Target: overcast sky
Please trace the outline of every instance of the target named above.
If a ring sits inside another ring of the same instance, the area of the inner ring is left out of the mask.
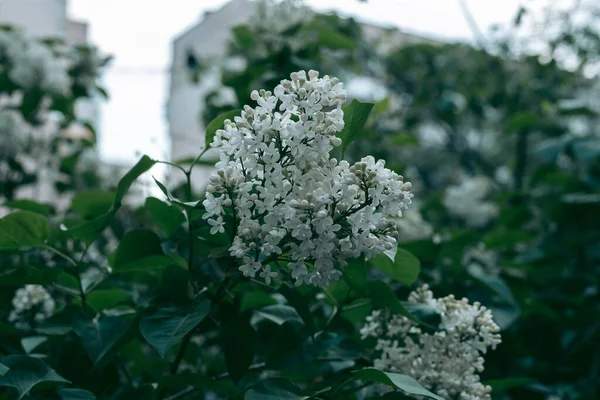
[[[165,118],[165,106],[168,81],[167,69],[170,62],[171,38],[197,22],[203,11],[217,9],[228,0],[69,0],[69,13],[71,18],[88,22],[90,29],[90,40],[104,52],[116,57],[104,77],[104,84],[112,99],[102,107],[99,131],[101,136],[100,151],[103,158],[108,161],[122,163],[131,163],[137,158],[136,151],[164,159],[168,157],[167,125]],[[413,32],[454,39],[472,40],[472,33],[462,14],[459,0],[369,0],[366,4],[353,0],[306,0],[308,4],[319,10],[335,9],[349,15],[353,15],[369,22],[397,26]],[[509,22],[520,4],[520,0],[465,0],[480,29],[485,32],[492,24]]]

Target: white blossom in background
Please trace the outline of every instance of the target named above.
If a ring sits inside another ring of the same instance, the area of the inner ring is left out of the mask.
[[[12,301],[13,308],[9,316],[9,321],[15,324],[18,328],[25,329],[31,328],[31,322],[39,323],[52,316],[55,310],[55,302],[47,290],[43,286],[31,284],[17,290]]]
[[[243,261],[240,270],[247,277],[259,276],[269,281],[280,273],[270,269],[269,262],[281,260],[280,268],[288,272],[298,285],[305,283],[324,287],[339,279],[347,259],[361,256],[372,257],[397,247],[397,229],[394,221],[411,202],[411,184],[404,181],[403,177],[386,168],[384,161],[368,156],[353,165],[330,157],[330,151],[341,144],[341,139],[335,135],[344,128],[342,105],[347,96],[338,78],[321,77],[317,71],[291,73],[291,80],[283,80],[273,91],[252,91],[251,98],[259,104],[254,108],[246,106],[234,122],[226,119],[224,129],[218,130],[211,146],[221,152],[216,173],[211,176],[204,203],[207,212],[204,216],[212,227],[212,233],[226,229],[234,238],[229,253]]]
[[[363,338],[373,337],[377,338],[376,350],[380,355],[374,364],[375,368],[385,371],[405,374],[414,378],[425,388],[448,400],[490,400],[491,387],[481,384],[479,374],[485,369],[483,356],[489,348],[494,349],[501,342],[499,326],[495,323],[489,310],[477,303],[469,304],[467,299],[458,300],[452,295],[436,300],[426,284],[410,294],[408,301],[414,304],[422,304],[432,307],[441,317],[438,331],[431,333],[425,332],[416,324],[404,317],[396,314],[392,315],[386,310],[377,310],[367,317],[364,325],[360,332]]]
[[[21,151],[26,146],[26,140],[24,132],[25,123],[19,112],[13,110],[0,108],[0,159],[1,159],[7,156],[13,156]]]
[[[453,186],[449,186],[446,190],[443,201],[444,205],[450,213],[457,218],[464,219],[467,224],[472,227],[481,227],[485,225],[498,215],[498,207],[494,204],[485,200],[492,190],[492,182],[487,178],[483,176],[478,176],[471,178],[466,178],[459,185]]]
[[[461,262],[467,269],[480,268],[487,275],[498,275],[501,269],[498,264],[498,253],[487,249],[484,243],[479,243],[478,245],[467,249],[462,256]]]

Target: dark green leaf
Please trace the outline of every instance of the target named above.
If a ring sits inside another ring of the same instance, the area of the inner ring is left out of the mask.
[[[123,345],[131,338],[129,334],[133,324],[134,318],[131,316],[103,316],[103,317],[91,320],[81,318],[77,320],[74,327],[75,331],[80,337],[83,346],[93,363],[95,367],[101,365],[111,357]]]
[[[345,124],[343,130],[338,135],[342,140],[342,155],[348,147],[356,138],[360,133],[364,127],[367,121],[374,104],[370,103],[362,103],[354,99],[349,104],[343,107]]]
[[[11,355],[2,359],[1,363],[8,369],[3,376],[0,376],[0,386],[7,386],[15,388],[18,394],[18,399],[22,398],[36,385],[40,383],[46,383],[50,382],[57,383],[68,383],[70,382],[60,376],[40,359],[21,355]]]
[[[222,114],[218,116],[209,123],[206,128],[205,133],[205,148],[208,149],[214,138],[217,130],[224,128],[224,121],[228,119],[233,121],[235,116],[240,116],[242,110],[233,110]]]
[[[405,375],[389,372],[385,372],[372,368],[368,368],[360,370],[354,372],[354,377],[357,379],[380,383],[400,389],[412,395],[424,396],[430,398],[438,400],[444,400],[443,398],[430,392],[421,386],[417,381],[410,377]]]
[[[131,295],[128,293],[120,289],[105,289],[103,290],[96,290],[90,293],[87,297],[87,304],[95,310],[95,311],[100,312],[107,309],[113,308],[119,304],[131,300]]]
[[[374,309],[381,309],[386,308],[393,312],[404,316],[416,323],[422,324],[423,322],[410,313],[399,301],[390,287],[384,281],[369,281],[368,284],[369,297],[371,298]]]
[[[232,380],[237,383],[246,373],[254,358],[257,340],[257,336],[256,332],[248,320],[244,315],[224,321],[221,326],[221,336],[223,351],[224,349],[225,360],[229,374]]]
[[[29,247],[44,247],[46,239],[48,238],[50,231],[49,225],[47,219],[41,215],[30,211],[20,211],[7,215],[0,219],[0,250],[16,250]]]
[[[197,299],[192,307],[179,308],[175,307],[164,308],[160,308],[142,317],[140,321],[140,332],[144,337],[153,347],[157,349],[161,357],[164,357],[170,348],[181,341],[185,335],[191,331],[207,316],[210,311],[210,301],[204,298]]]
[[[251,310],[271,305],[278,304],[277,300],[273,298],[271,294],[260,291],[249,291],[244,294],[241,303],[241,312]]]
[[[136,229],[126,233],[122,239],[116,251],[113,267],[115,272],[127,272],[131,271],[165,267],[175,263],[171,258],[165,255],[162,249],[160,240],[155,233],[147,229]]]
[[[164,235],[168,237],[172,236],[181,226],[186,220],[186,219],[182,212],[177,208],[153,197],[148,197],[145,202],[145,208],[148,212],[151,218]]]
[[[310,333],[314,333],[316,330],[316,328],[312,314],[309,307],[309,303],[307,300],[297,289],[286,284],[283,284],[280,289],[281,294],[283,295],[291,306],[294,307],[298,314],[303,320],[305,325]]]
[[[386,255],[380,255],[369,261],[372,265],[386,273],[393,279],[406,285],[412,285],[417,280],[420,270],[420,262],[413,254],[403,249],[398,248],[393,263]]]

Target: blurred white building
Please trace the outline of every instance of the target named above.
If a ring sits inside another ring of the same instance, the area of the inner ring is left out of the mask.
[[[201,60],[224,58],[233,27],[247,23],[256,10],[256,2],[249,0],[232,0],[223,7],[215,11],[205,13],[198,23],[181,34],[173,40],[170,85],[167,107],[167,115],[171,145],[171,160],[175,162],[197,156],[204,146],[204,127],[200,116],[204,105],[201,99],[219,84],[218,71],[212,71],[205,73],[199,83],[192,82],[187,64],[187,57],[191,52]],[[431,40],[397,30],[391,30],[372,25],[364,25],[364,32],[367,37],[376,37],[385,31],[389,33],[386,39],[386,45],[393,47]],[[385,92],[381,93],[382,89],[368,79],[359,77],[354,81],[346,82],[351,95],[364,101],[385,97]],[[210,171],[208,168],[196,168],[194,172],[194,187],[198,188],[207,182]],[[174,173],[170,180],[179,179],[179,174]]]

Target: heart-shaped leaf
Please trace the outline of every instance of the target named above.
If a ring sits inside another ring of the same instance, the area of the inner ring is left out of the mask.
[[[17,391],[18,399],[22,399],[36,385],[40,383],[47,383],[51,382],[58,383],[69,383],[69,381],[63,378],[41,360],[37,358],[21,355],[11,355],[4,358],[1,362],[8,370],[0,378],[0,386],[14,387]]]
[[[161,357],[164,357],[170,348],[181,341],[185,335],[191,331],[207,316],[210,311],[211,304],[209,300],[204,298],[200,298],[194,302],[193,307],[177,307],[159,308],[148,314],[143,316],[140,321],[140,332],[150,345],[157,349]]]
[[[16,250],[29,247],[44,247],[50,232],[48,221],[44,216],[30,211],[18,211],[20,212],[11,213],[0,219],[0,250]]]

